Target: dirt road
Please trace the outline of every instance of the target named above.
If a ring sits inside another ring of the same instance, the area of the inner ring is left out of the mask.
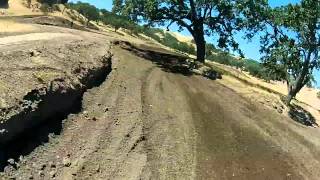
[[[319,179],[319,154],[320,138],[318,129],[305,127],[250,99],[245,99],[232,90],[215,81],[199,76],[168,72],[155,63],[137,56],[126,50],[114,46],[110,51],[113,55],[112,64],[112,70],[107,79],[99,86],[88,90],[84,95],[80,112],[71,115],[55,128],[46,124],[49,140],[28,153],[22,154],[17,162],[7,166],[0,177],[4,179],[12,178],[23,179],[155,179],[257,179]],[[27,138],[34,139],[36,134]]]

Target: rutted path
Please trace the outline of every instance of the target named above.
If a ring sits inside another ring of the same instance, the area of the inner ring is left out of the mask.
[[[13,36],[9,36],[0,38],[0,47],[5,46],[12,45],[16,45],[20,43],[25,43],[29,41],[49,40],[51,39],[58,38],[75,38],[76,36],[71,34],[65,33],[31,33],[29,34],[19,35]]]
[[[50,141],[37,148],[18,162],[17,167],[9,167],[1,177],[5,178],[12,177],[24,179],[114,179],[260,179],[317,179],[319,175],[319,139],[319,130],[304,127],[251,100],[245,99],[234,91],[222,85],[217,81],[208,80],[204,77],[168,72],[157,64],[145,59],[138,57],[131,52],[115,46],[110,50],[113,55],[112,70],[107,79],[99,86],[89,90],[83,96],[81,113],[75,114],[70,114],[64,122],[61,134],[57,136],[50,134]]]

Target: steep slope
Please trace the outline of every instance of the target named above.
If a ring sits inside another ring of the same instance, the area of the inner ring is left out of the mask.
[[[278,96],[260,88],[251,86],[230,76],[224,76],[222,80],[211,80],[202,76],[195,75],[185,64],[185,57],[162,48],[157,44],[145,40],[109,32],[87,32],[57,27],[34,24],[30,21],[27,25],[32,26],[31,32],[11,32],[10,36],[1,33],[0,42],[1,57],[0,94],[1,115],[0,132],[0,159],[4,168],[0,175],[0,179],[162,179],[303,179],[318,179],[320,166],[319,151],[320,141],[319,128],[308,127],[294,121],[285,114],[279,104],[274,108],[272,103],[278,101]],[[244,74],[228,67],[221,66],[230,72]],[[128,47],[121,46],[120,40],[126,40]],[[13,118],[17,113],[19,118]]]
[[[112,72],[103,84],[85,93],[82,106],[83,111],[68,118],[65,122],[60,136],[52,136],[49,142],[35,149],[30,155],[21,158],[17,170],[8,167],[2,177],[40,178],[73,179],[298,179],[316,179],[319,175],[317,170],[320,166],[319,157],[319,128],[307,128],[254,101],[243,97],[231,89],[226,87],[217,81],[209,80],[200,76],[188,75],[171,71],[154,59],[151,61],[137,56],[128,51],[115,46],[111,51],[114,55]]]

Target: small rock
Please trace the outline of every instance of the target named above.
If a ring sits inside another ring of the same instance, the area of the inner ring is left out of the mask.
[[[36,50],[30,50],[30,52],[29,52],[31,57],[40,55],[40,52]]]
[[[38,174],[40,177],[44,177],[45,175],[43,171],[39,171]]]
[[[19,161],[23,161],[23,156],[21,154],[19,157]]]
[[[0,134],[4,134],[6,131],[6,129],[0,129]]]
[[[8,174],[9,174],[16,170],[12,165],[8,165],[4,168],[3,172],[7,173]]]
[[[49,133],[48,138],[50,139],[54,139],[56,135],[53,133]]]
[[[67,167],[71,166],[71,161],[69,157],[65,157],[64,159],[63,157],[63,164],[66,168]]]
[[[51,178],[54,178],[56,175],[56,171],[54,170],[52,171],[50,171],[49,174]]]
[[[42,170],[44,170],[46,168],[46,164],[41,164],[39,169]]]
[[[279,108],[275,105],[273,105],[274,110],[275,109],[277,109]]]
[[[50,169],[51,168],[56,168],[56,166],[53,162],[49,162]]]
[[[100,172],[100,165],[97,165],[96,170],[96,172]]]
[[[283,110],[281,109],[276,110],[278,111],[278,113],[282,114],[283,112]]]
[[[109,111],[109,108],[107,108],[106,107],[105,112]]]
[[[7,162],[11,165],[14,165],[15,164],[15,160],[11,158],[10,159],[9,158]]]
[[[97,121],[97,118],[95,117],[92,118],[93,121]]]

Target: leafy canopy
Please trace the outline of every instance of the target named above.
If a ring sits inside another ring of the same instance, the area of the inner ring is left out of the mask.
[[[98,20],[100,16],[99,11],[95,6],[89,4],[89,3],[78,2],[76,3],[69,3],[69,7],[76,10],[77,11],[81,14],[85,16],[88,20],[88,22],[92,20],[96,21],[97,20]]]
[[[167,24],[168,27],[174,23],[178,25],[180,29],[185,28],[195,37],[203,35],[210,36],[215,34],[218,38],[217,42],[220,48],[228,49],[230,47],[242,54],[237,43],[233,37],[235,31],[239,31],[245,28],[253,28],[257,18],[264,9],[267,3],[266,0],[188,0],[113,0],[113,12],[125,15],[136,21],[143,21],[147,22],[151,25],[158,24],[163,25]],[[201,33],[201,28],[205,29]]]
[[[265,35],[261,38],[262,46],[261,51],[264,55],[262,59],[265,65],[272,71],[279,74],[283,80],[287,81],[289,92],[294,96],[305,85],[309,83],[313,78],[313,70],[320,68],[319,54],[320,46],[320,0],[302,0],[300,4],[285,6],[269,10],[267,16],[265,16],[265,21],[267,25],[265,29]]]

